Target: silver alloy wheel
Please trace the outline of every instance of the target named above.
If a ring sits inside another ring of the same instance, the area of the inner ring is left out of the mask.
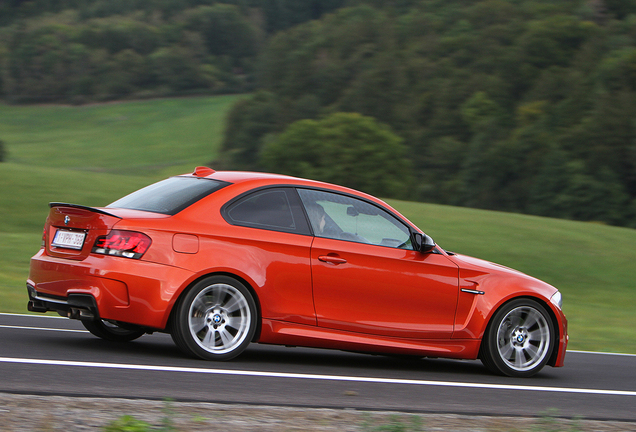
[[[190,305],[188,316],[188,323],[191,335],[196,343],[203,349],[208,352],[219,355],[229,353],[241,345],[249,333],[251,325],[252,317],[247,299],[238,289],[231,285],[222,283],[217,283],[207,287],[200,291]]]
[[[519,306],[509,311],[501,322],[497,331],[497,352],[506,365],[515,371],[522,372],[530,370],[540,364],[549,353],[551,336],[550,327],[543,314],[532,306]]]

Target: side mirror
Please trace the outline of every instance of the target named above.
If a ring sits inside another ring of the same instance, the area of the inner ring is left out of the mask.
[[[414,249],[423,253],[428,253],[432,251],[436,246],[435,242],[430,236],[416,232],[413,236]]]

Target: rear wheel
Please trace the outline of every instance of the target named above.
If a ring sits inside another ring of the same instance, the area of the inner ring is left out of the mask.
[[[547,362],[553,349],[556,335],[552,321],[546,309],[536,301],[529,299],[517,299],[503,306],[493,317],[484,336],[480,353],[480,357],[484,365],[493,372],[514,377],[529,377],[539,372]]]
[[[204,279],[195,284],[176,305],[172,317],[171,335],[174,341],[182,351],[204,359],[213,360],[229,360],[239,355],[250,343],[256,330],[257,316],[255,302],[250,292],[243,284],[232,278],[225,276],[213,276]]]
[[[145,330],[137,328],[125,328],[112,322],[104,320],[82,320],[82,323],[89,332],[96,336],[106,340],[118,342],[126,342],[134,340],[145,334]]]

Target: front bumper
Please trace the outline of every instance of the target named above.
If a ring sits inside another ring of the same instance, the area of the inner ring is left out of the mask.
[[[564,364],[567,347],[569,341],[568,328],[568,323],[567,319],[561,310],[559,310],[559,318],[560,324],[559,335],[558,348],[554,361],[549,363],[550,364],[555,367],[562,367]]]

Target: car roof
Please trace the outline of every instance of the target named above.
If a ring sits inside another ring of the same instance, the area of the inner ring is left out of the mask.
[[[199,166],[193,173],[184,174],[184,176],[202,177],[222,181],[233,184],[250,183],[255,187],[261,186],[278,185],[285,185],[306,186],[316,188],[323,188],[341,192],[348,193],[364,197],[377,201],[377,198],[360,191],[337,185],[319,181],[278,174],[258,172],[234,171],[217,171],[207,168],[207,170]]]
[[[274,183],[287,182],[301,179],[286,175],[256,172],[234,171],[216,171],[204,177],[208,178],[233,183],[239,183],[253,181],[262,181],[268,183]],[[196,176],[193,172],[191,175]]]
[[[259,172],[233,171],[216,171],[207,167],[197,167],[193,173],[184,174],[183,176],[187,176],[212,179],[226,182],[237,185],[241,184],[247,189],[253,189],[257,188],[277,185],[286,186],[303,186],[320,189],[326,189],[335,192],[356,196],[378,204],[382,207],[389,209],[395,214],[415,227],[411,222],[388,204],[381,199],[372,195],[353,189],[329,183],[285,175]]]

